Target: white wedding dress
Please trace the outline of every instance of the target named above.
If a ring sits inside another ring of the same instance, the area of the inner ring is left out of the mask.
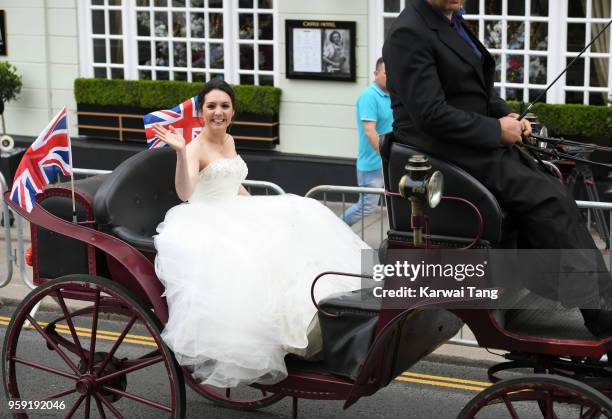
[[[171,208],[157,229],[155,270],[166,289],[165,293],[169,307],[169,320],[162,334],[164,341],[174,352],[179,364],[190,367],[195,378],[203,383],[219,387],[234,387],[240,384],[260,383],[269,384],[281,381],[287,374],[283,356],[290,352],[304,356],[320,349],[320,342],[313,342],[317,335],[318,325],[310,295],[311,283],[318,274],[325,271],[361,273],[361,250],[370,248],[329,209],[314,200],[293,195],[271,196],[238,196],[238,190],[248,171],[245,162],[238,157],[213,161],[200,174],[196,189],[189,202]],[[315,296],[318,300],[333,293],[359,289],[361,279],[337,276],[322,278],[317,284]]]

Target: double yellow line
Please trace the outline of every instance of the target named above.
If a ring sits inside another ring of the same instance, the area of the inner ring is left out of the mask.
[[[440,387],[457,389],[480,392],[486,389],[491,384],[487,382],[424,374],[409,372],[407,371],[396,378],[397,381],[408,382],[425,385]],[[127,334],[123,341],[139,345],[156,347],[154,339],[149,336],[131,334]],[[96,339],[114,341],[120,336],[120,333],[112,332],[98,329],[96,335]],[[92,330],[88,328],[75,327],[76,332],[79,337],[90,338]],[[70,331],[68,327],[59,323],[56,327],[56,331],[61,334],[70,335]],[[11,319],[7,317],[0,316],[0,325],[8,326]],[[49,323],[39,321],[39,324],[44,327]],[[27,329],[34,329],[30,325]]]
[[[126,342],[140,345],[156,347],[157,346],[153,338],[149,336],[131,334],[127,334],[123,341]],[[112,341],[115,342],[120,335],[120,333],[112,332],[98,329],[96,332],[96,339]],[[75,327],[76,334],[80,337],[91,338],[92,330],[88,328]],[[67,325],[57,324],[56,327],[56,331],[61,334],[68,335],[72,335]],[[0,316],[0,325],[8,326],[11,319],[7,317]],[[38,321],[39,324],[44,327],[49,324],[46,322]],[[33,329],[33,326],[28,326],[27,329]]]
[[[480,381],[470,380],[448,377],[416,373],[406,371],[396,378],[397,381],[409,382],[447,388],[460,389],[480,392],[486,389],[491,383]]]

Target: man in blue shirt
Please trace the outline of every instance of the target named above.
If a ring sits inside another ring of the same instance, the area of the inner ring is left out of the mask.
[[[356,111],[359,141],[357,164],[357,182],[360,187],[383,188],[384,182],[379,147],[379,136],[391,132],[393,128],[393,115],[391,107],[391,100],[386,85],[386,72],[385,65],[381,56],[377,61],[374,73],[374,82],[358,97]],[[379,196],[371,194],[361,194],[358,202],[345,211],[341,218],[348,224],[352,225],[362,218],[374,212],[379,202]]]

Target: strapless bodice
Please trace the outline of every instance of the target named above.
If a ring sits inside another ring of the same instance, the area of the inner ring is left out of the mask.
[[[239,188],[241,184],[246,178],[248,173],[248,169],[246,164],[239,155],[232,158],[222,158],[215,160],[210,163],[200,172],[196,188],[189,200],[190,203],[207,203],[237,196],[239,192]]]

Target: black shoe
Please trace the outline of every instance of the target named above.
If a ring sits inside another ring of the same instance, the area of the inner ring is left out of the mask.
[[[580,309],[583,317],[585,326],[591,334],[600,339],[612,336],[612,307],[606,306],[605,308],[599,309]]]

